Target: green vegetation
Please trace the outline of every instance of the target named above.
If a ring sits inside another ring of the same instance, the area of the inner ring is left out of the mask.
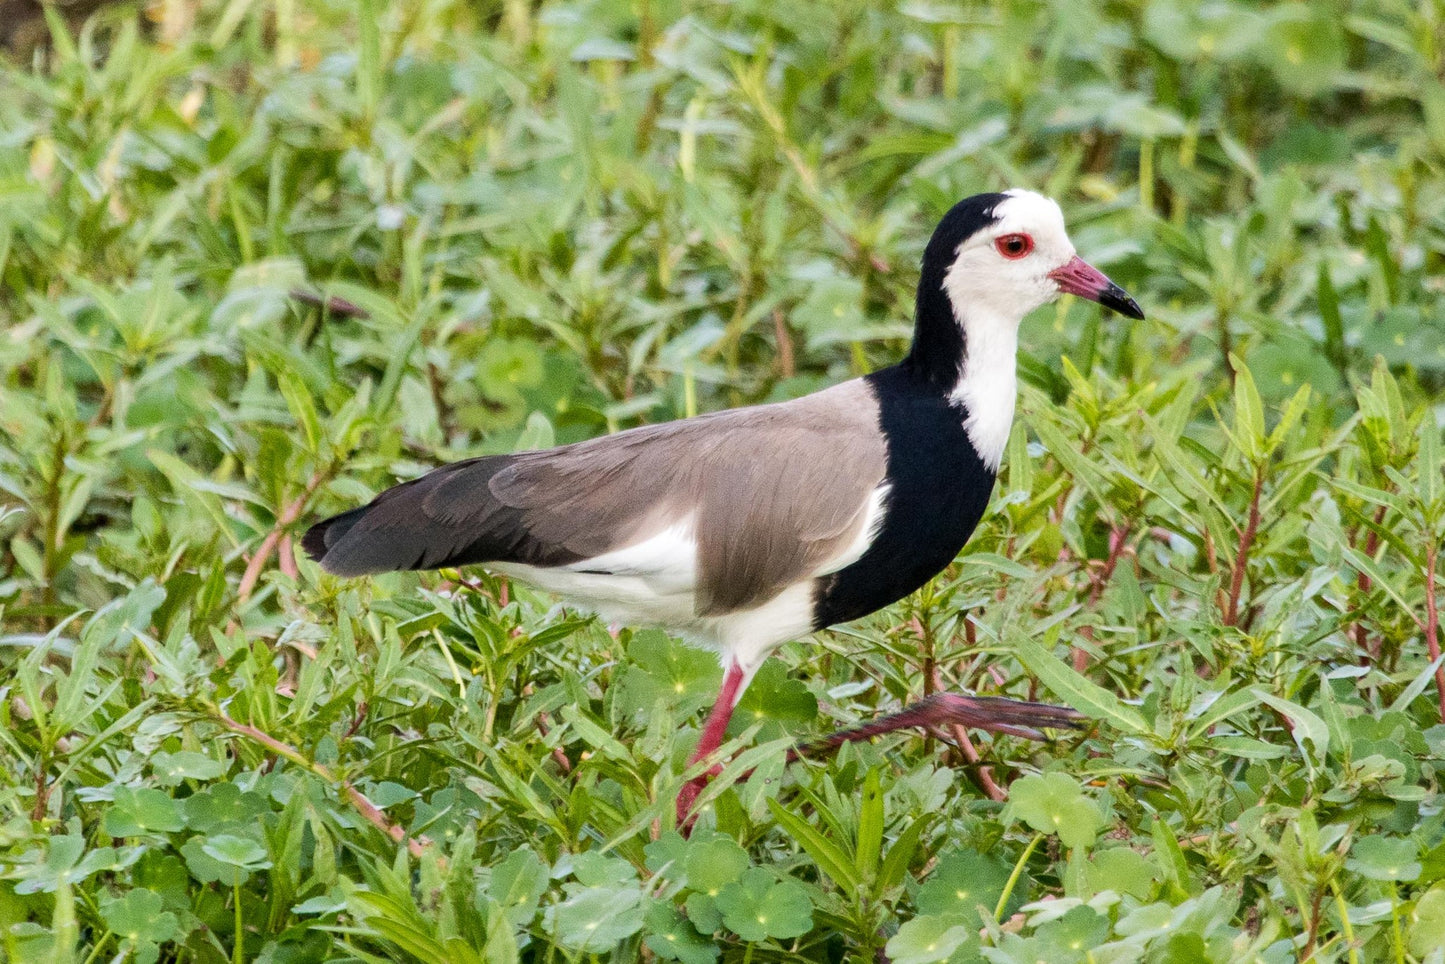
[[[1235,2],[688,2],[163,0],[107,6],[77,31],[50,8],[48,48],[0,58],[0,956],[13,961],[685,961],[971,961],[1441,961],[1445,939],[1445,676],[1438,656],[1445,504],[1439,423],[1445,376],[1445,33],[1441,1]],[[669,827],[685,759],[719,674],[714,660],[650,631],[617,633],[477,572],[337,582],[292,555],[304,524],[446,459],[578,439],[633,424],[800,393],[892,361],[905,344],[918,256],[937,215],[959,196],[1017,184],[1060,198],[1080,251],[1132,291],[1150,316],[1137,325],[1072,302],[1025,322],[1021,413],[989,518],[958,563],[921,594],[871,619],[785,648],[750,690],[698,832],[686,842]],[[1099,723],[1049,744],[985,738],[963,752],[937,740],[897,738],[784,768],[793,742],[891,710],[938,687],[1069,702]]]

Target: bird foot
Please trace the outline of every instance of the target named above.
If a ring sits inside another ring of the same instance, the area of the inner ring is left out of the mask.
[[[931,728],[954,725],[1041,741],[1047,739],[1043,729],[1082,729],[1087,720],[1084,715],[1070,708],[1041,703],[991,697],[979,697],[945,692],[934,694],[897,712],[856,727],[835,732],[811,744],[807,749],[814,752],[833,749],[845,743],[869,738],[907,728]]]

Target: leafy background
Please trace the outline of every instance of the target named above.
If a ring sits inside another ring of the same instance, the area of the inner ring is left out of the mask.
[[[1445,5],[1433,0],[896,3],[181,0],[39,8],[11,0],[0,87],[0,951],[12,961],[598,960],[1233,961],[1445,960],[1445,736],[1438,622],[1445,257]],[[686,841],[671,828],[672,805],[718,667],[657,632],[609,631],[479,572],[334,581],[293,553],[304,524],[448,458],[569,441],[647,421],[799,394],[890,362],[904,349],[918,256],[936,217],[957,197],[1016,184],[1060,198],[1079,249],[1137,296],[1150,318],[1136,325],[1068,300],[1025,323],[1021,413],[989,516],[963,557],[928,588],[886,612],[784,648],[750,690],[697,832]],[[1049,743],[897,737],[784,768],[787,746],[942,688],[1070,702],[1098,724]]]

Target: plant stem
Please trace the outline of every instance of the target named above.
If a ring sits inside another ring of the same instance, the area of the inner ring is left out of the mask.
[[[299,519],[316,490],[329,479],[339,466],[339,462],[323,470],[318,470],[308,482],[302,494],[282,509],[276,518],[276,522],[248,563],[237,589],[237,601],[242,604],[250,597],[266,564],[279,543],[286,529]]]
[[[1045,835],[1041,832],[1037,832],[1030,841],[1018,860],[1001,894],[994,911],[994,921],[999,921],[1028,860]]]
[[[241,896],[239,878],[233,885],[234,917],[234,936],[232,960],[234,964],[244,964],[244,925],[241,904]]]
[[[1441,654],[1439,613],[1435,582],[1439,547],[1427,529],[1425,552],[1426,565],[1425,580],[1426,620],[1424,629],[1429,656],[1432,661],[1438,660]],[[1436,665],[1435,678],[1439,700],[1441,719],[1445,723],[1445,665]]]
[[[397,843],[405,842],[412,856],[421,857],[431,842],[426,836],[410,837],[402,827],[389,821],[383,812],[373,804],[347,780],[337,776],[325,765],[309,760],[298,750],[253,726],[236,721],[221,711],[215,710],[212,717],[226,729],[249,738],[300,767],[337,786],[352,805],[366,820]]]
[[[1362,618],[1357,618],[1353,630],[1354,641],[1361,651],[1361,658],[1367,666],[1370,660],[1378,658],[1380,654],[1378,647],[1372,648],[1369,644],[1367,631]],[[1364,553],[1368,557],[1373,558],[1379,547],[1379,537],[1376,529],[1371,529],[1367,534]],[[1367,595],[1373,587],[1373,580],[1365,572],[1360,572],[1356,579],[1357,588],[1361,595]],[[1374,518],[1375,527],[1383,525],[1387,507],[1382,505],[1377,508]]]
[[[1115,570],[1131,531],[1129,523],[1112,525],[1109,538],[1109,554],[1100,573],[1090,573],[1091,588],[1088,601],[1090,611],[1097,605]],[[1083,673],[1088,669],[1088,652],[1083,647],[1075,646],[1072,650],[1072,663],[1076,672]],[[1091,643],[1094,639],[1093,626],[1085,626],[1080,631],[1080,635]]]
[[[1249,555],[1252,545],[1257,533],[1260,520],[1260,504],[1265,471],[1263,464],[1256,467],[1247,524],[1241,534],[1235,561],[1232,569],[1230,590],[1223,618],[1224,626],[1237,626],[1239,602]]]
[[[1358,964],[1359,960],[1352,924],[1349,918],[1347,906],[1337,882],[1332,880],[1330,886],[1335,898],[1337,912],[1340,916],[1343,935],[1347,945],[1350,964]]]
[[[1398,890],[1397,885],[1391,880],[1390,885],[1392,933],[1392,942],[1396,964],[1405,964],[1405,956],[1399,909]]]
[[[950,725],[950,730],[960,753],[971,766],[969,773],[981,790],[991,799],[997,802],[1007,801],[1007,792],[999,786],[993,777],[992,767],[981,763],[981,757],[968,735],[966,728],[960,724],[955,723]],[[937,692],[943,689],[937,666],[933,664],[932,671],[930,692]]]
[[[113,935],[113,931],[107,929],[96,941],[93,946],[91,952],[87,955],[82,964],[89,964],[98,958],[105,946]]]

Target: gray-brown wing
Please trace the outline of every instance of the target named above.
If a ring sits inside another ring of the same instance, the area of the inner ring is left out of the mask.
[[[346,574],[404,568],[432,568],[490,562],[521,562],[536,566],[570,565],[639,543],[673,525],[690,520],[697,544],[696,609],[700,615],[716,615],[758,605],[838,556],[861,531],[872,493],[883,481],[887,454],[877,424],[877,406],[863,382],[853,382],[789,403],[736,410],[634,430],[552,450],[487,458],[446,467],[381,494],[371,505],[320,524],[307,534],[305,545],[329,570]]]

